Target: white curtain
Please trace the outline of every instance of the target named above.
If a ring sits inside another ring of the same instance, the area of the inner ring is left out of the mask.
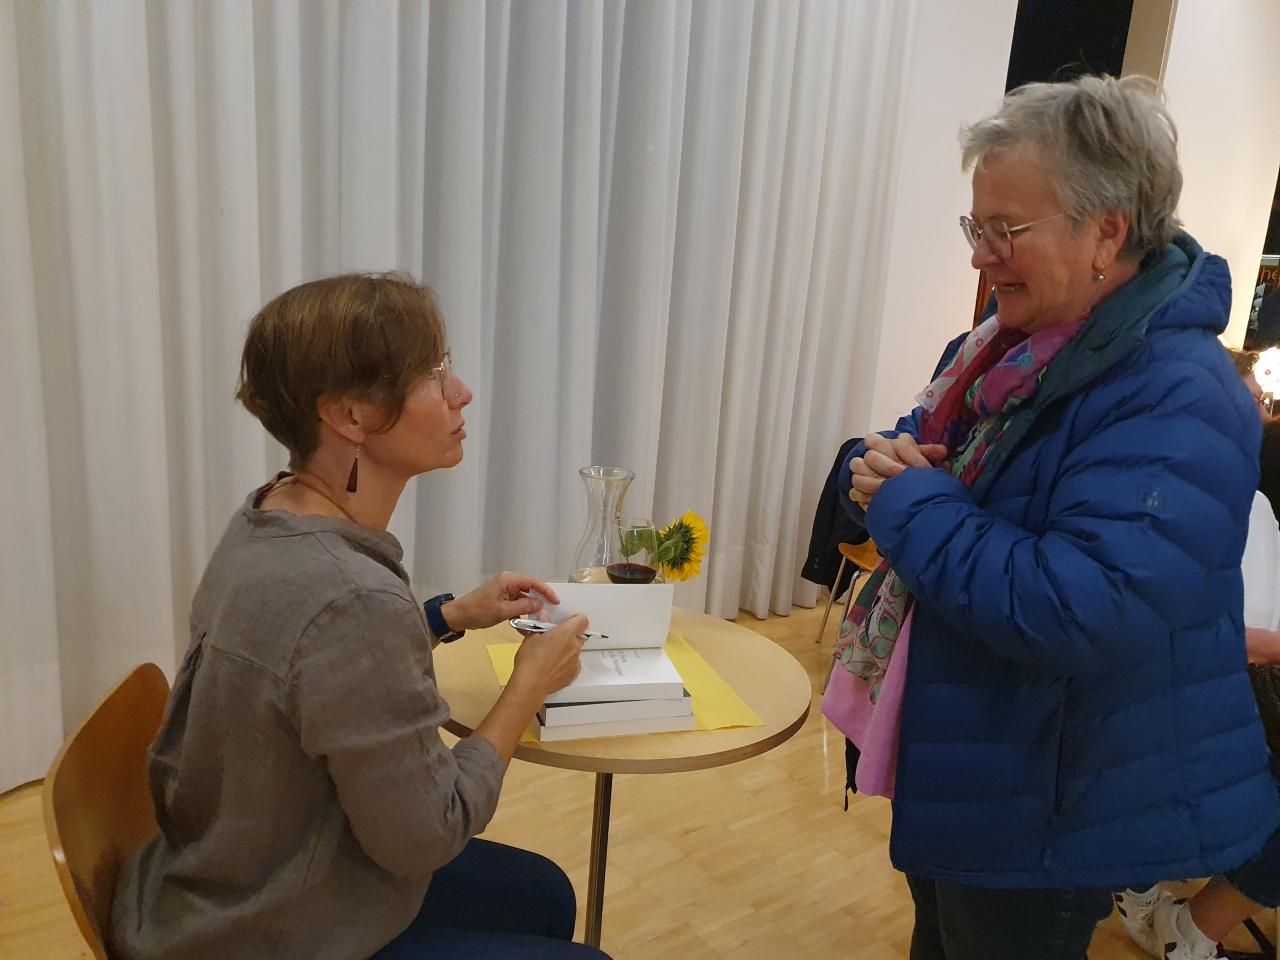
[[[816,500],[840,440],[854,343],[882,291],[886,201],[916,2],[809,0],[515,0],[412,2],[117,0],[107,3],[0,1],[0,283],[5,291],[0,396],[7,418],[0,513],[0,790],[42,774],[63,735],[131,665],[150,658],[171,669],[183,653],[189,597],[231,511],[284,461],[263,431],[231,398],[245,324],[265,299],[305,279],[347,269],[405,269],[437,289],[458,369],[475,391],[463,465],[412,485],[393,522],[418,589],[464,591],[504,567],[563,579],[586,515],[576,468],[598,462],[636,470],[625,512],[663,522],[690,508],[709,520],[713,544],[702,576],[681,587],[677,602],[724,616],[814,603],[816,588],[797,580]]]

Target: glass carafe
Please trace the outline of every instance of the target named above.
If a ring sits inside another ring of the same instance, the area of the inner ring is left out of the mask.
[[[605,571],[609,565],[623,560],[621,549],[621,509],[626,492],[635,475],[632,471],[621,467],[590,466],[579,469],[587,497],[587,523],[574,555],[570,582],[608,583],[609,579]]]

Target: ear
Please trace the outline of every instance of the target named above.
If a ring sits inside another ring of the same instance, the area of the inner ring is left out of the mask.
[[[355,444],[361,444],[365,442],[370,413],[367,404],[354,401],[343,395],[325,394],[317,402],[317,414],[320,420],[348,442]]]
[[[1106,211],[1096,220],[1097,238],[1093,267],[1102,273],[1113,264],[1124,248],[1131,223],[1130,215],[1126,212]]]

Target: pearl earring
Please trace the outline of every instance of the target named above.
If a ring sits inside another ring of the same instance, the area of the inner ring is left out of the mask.
[[[1105,273],[1099,272],[1094,277],[1095,281],[1100,283],[1105,281],[1106,277]]]

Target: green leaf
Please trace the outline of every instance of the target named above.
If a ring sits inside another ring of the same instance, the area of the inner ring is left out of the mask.
[[[651,563],[658,565],[664,565],[670,562],[674,558],[676,551],[676,545],[672,542],[668,540],[660,544],[650,555]]]
[[[621,551],[625,557],[630,557],[639,551],[642,547],[640,543],[640,531],[632,530],[628,530],[623,532],[621,540]]]
[[[651,528],[634,528],[623,531],[621,539],[621,549],[624,557],[630,557],[643,550],[653,553],[657,548],[657,531]]]

